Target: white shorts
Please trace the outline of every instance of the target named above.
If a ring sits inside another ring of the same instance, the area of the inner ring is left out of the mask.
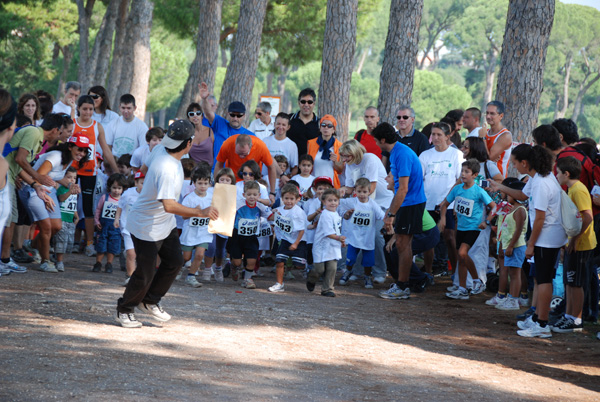
[[[35,190],[28,185],[22,188],[19,192],[20,199],[27,208],[32,222],[37,222],[46,219],[61,219],[60,204],[57,198],[56,191],[53,187],[48,195],[53,201],[55,205],[53,211],[49,211],[46,207],[45,203],[38,196]]]
[[[123,241],[124,243],[124,247],[126,251],[129,250],[134,249],[133,240],[132,242],[131,234],[128,232],[122,232]]]

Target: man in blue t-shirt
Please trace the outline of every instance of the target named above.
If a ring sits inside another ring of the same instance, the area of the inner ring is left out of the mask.
[[[204,117],[202,121],[202,124],[212,129],[215,137],[214,139],[213,152],[214,157],[213,166],[215,166],[217,156],[224,141],[236,134],[242,134],[255,135],[252,132],[242,126],[246,110],[244,103],[237,101],[231,102],[228,107],[228,115],[227,119],[215,113],[208,99],[210,95],[207,84],[203,81],[199,86],[199,93],[202,99],[201,106]]]
[[[388,152],[391,169],[390,173],[394,180],[394,188],[395,194],[384,221],[388,233],[395,232],[396,236],[396,246],[399,257],[398,282],[392,286],[397,286],[394,299],[406,299],[410,297],[409,276],[412,263],[412,236],[422,232],[422,220],[426,199],[423,187],[423,176],[421,164],[415,152],[405,145],[397,141],[397,137],[394,127],[388,123],[382,123],[373,130],[372,134],[377,144],[383,152]]]

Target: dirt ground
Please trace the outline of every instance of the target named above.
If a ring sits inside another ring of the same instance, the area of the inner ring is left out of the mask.
[[[228,278],[224,284],[210,283],[197,290],[176,282],[162,304],[174,319],[161,325],[142,313],[136,314],[144,325],[142,329],[123,329],[115,321],[115,304],[122,291],[123,271],[110,274],[89,272],[94,259],[73,254],[67,261],[65,273],[52,274],[35,271],[0,278],[0,401],[76,400],[105,401],[189,400],[194,401],[271,400],[300,401],[403,401],[498,401],[502,400],[551,401],[598,401],[600,397],[600,341],[595,338],[600,325],[588,325],[580,334],[557,334],[546,340],[517,337],[514,314],[483,305],[490,293],[477,296],[466,302],[446,299],[443,294],[450,279],[442,278],[428,291],[401,302],[379,299],[376,294],[389,283],[368,291],[358,284],[336,288],[337,298],[320,297],[318,284],[314,295],[307,292],[299,270],[294,272],[298,280],[286,282],[286,293],[272,295],[265,289],[274,283],[274,274],[264,267],[265,277],[256,278],[258,290],[246,290]]]

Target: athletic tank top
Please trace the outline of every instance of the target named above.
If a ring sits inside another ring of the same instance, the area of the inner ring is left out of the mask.
[[[77,118],[74,124],[73,133],[81,133],[89,139],[90,149],[90,157],[88,161],[83,166],[79,166],[78,162],[74,161],[73,165],[77,170],[78,175],[83,176],[96,176],[96,169],[97,161],[95,155],[97,148],[98,124],[96,121],[92,120],[92,123],[88,126],[82,127],[79,123]]]
[[[514,214],[520,207],[527,213],[527,211],[521,204],[515,208],[508,214],[505,215],[504,218],[499,226],[499,230],[498,237],[501,241],[503,249],[507,248],[513,236],[516,229],[516,222],[514,218]],[[528,223],[527,220],[527,214],[526,215],[526,219],[518,239],[514,247],[515,248],[526,245],[525,237],[526,235]]]
[[[508,165],[510,157],[510,148],[502,152],[500,156],[498,161],[496,162],[501,174],[502,174],[505,179],[507,175]],[[485,139],[486,145],[489,153],[492,147],[501,136],[506,133],[511,133],[505,128],[504,128],[494,135],[490,135],[490,129],[488,129]]]
[[[213,154],[213,142],[211,136],[210,136],[198,144],[193,144],[189,152],[189,156],[196,162],[205,161],[212,167],[214,159]]]

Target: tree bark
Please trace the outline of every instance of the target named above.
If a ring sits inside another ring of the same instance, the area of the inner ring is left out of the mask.
[[[130,28],[135,35],[132,45],[133,51],[133,71],[130,92],[135,98],[137,108],[135,113],[138,118],[144,120],[145,116],[151,64],[150,36],[152,24],[152,18],[154,3],[149,0],[133,0],[131,13],[133,24]]]
[[[241,0],[240,13],[234,47],[223,84],[219,101],[218,114],[223,115],[232,101],[240,101],[245,105],[247,110],[251,107],[252,93],[258,62],[263,24],[266,12],[267,0]]]
[[[360,60],[357,67],[356,71],[359,75],[361,73],[369,51],[369,48],[366,48],[362,51]]]
[[[562,100],[563,100],[561,109],[556,112],[557,118],[563,118],[566,114],[569,103],[569,93],[570,75],[572,64],[572,53],[568,52],[564,67],[565,73],[563,84],[563,93]]]
[[[96,38],[91,58],[92,59],[93,73],[91,84],[105,86],[112,48],[113,38],[121,0],[110,0],[99,31]]]
[[[390,123],[395,124],[394,117],[398,106],[402,104],[410,104],[412,94],[414,75],[418,46],[419,30],[423,6],[423,0],[391,0],[390,19],[386,41],[384,57],[380,80],[380,89],[378,102],[381,119]]]
[[[492,100],[493,94],[493,85],[495,77],[495,70],[497,62],[498,52],[496,49],[493,48],[488,51],[488,62],[485,67],[485,74],[486,84],[484,92],[482,108],[481,110],[484,111],[486,110],[486,105]]]
[[[111,104],[113,109],[117,110],[118,108],[117,102],[121,94],[126,93],[120,91],[121,77],[123,72],[123,68],[125,51],[126,27],[127,23],[130,0],[120,0],[117,17],[114,44],[114,48],[107,88]]]
[[[326,24],[324,34],[323,57],[319,90],[318,109],[319,115],[330,114],[336,118],[337,124],[336,134],[341,141],[345,140],[348,134],[349,102],[351,80],[352,76],[356,43],[357,18],[358,0],[329,0],[327,4]]]
[[[503,121],[506,126],[513,134],[513,140],[521,142],[531,142],[531,132],[537,125],[540,98],[543,87],[543,77],[547,48],[555,12],[555,0],[510,0],[509,5],[501,59],[501,65],[498,77],[497,92],[496,98],[505,104],[506,110]]]
[[[574,108],[572,118],[573,121],[576,122],[583,109],[583,98],[590,87],[596,83],[600,78],[600,72],[596,76],[586,83],[586,81],[589,76],[590,75],[586,76],[580,87],[574,104]]]
[[[89,88],[91,79],[89,60],[89,31],[92,13],[95,2],[95,0],[87,0],[84,5],[84,0],[76,0],[78,11],[78,22],[79,44],[80,55],[78,73],[78,80],[82,86],[82,93]]]
[[[58,92],[55,99],[60,99],[64,91],[64,86],[66,82],[67,76],[73,56],[73,49],[70,44],[59,48],[60,51],[63,55],[63,64],[61,73],[59,79]]]
[[[188,79],[183,90],[181,101],[177,111],[177,117],[181,118],[185,118],[186,109],[190,103],[199,101],[198,90],[198,85],[202,82],[206,82],[211,92],[214,87],[215,78],[218,61],[219,47],[219,39],[221,24],[222,0],[207,0],[200,3],[200,13],[197,38],[195,59],[190,67]]]

